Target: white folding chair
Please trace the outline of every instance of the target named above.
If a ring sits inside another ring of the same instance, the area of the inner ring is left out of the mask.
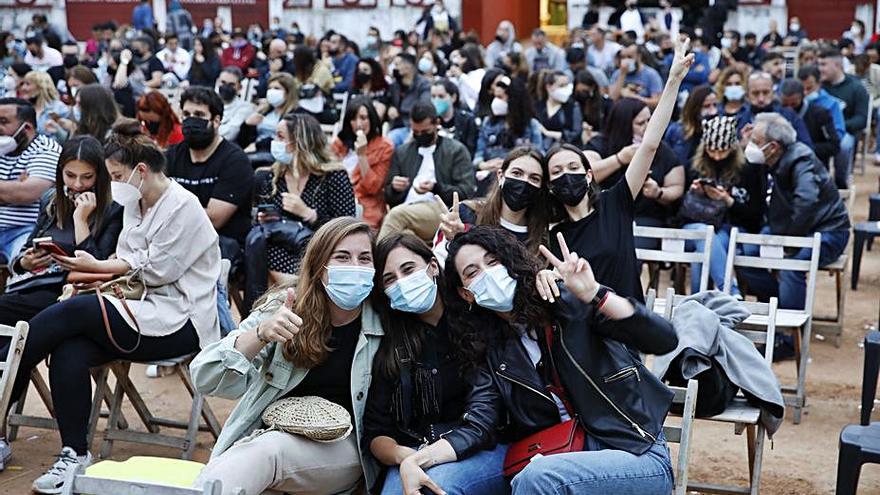
[[[832,314],[816,314],[813,318],[817,336],[834,337],[834,346],[840,348],[842,332],[844,325],[844,314],[847,290],[845,286],[845,276],[849,266],[849,259],[847,254],[843,252],[838,259],[827,265],[818,268],[820,270],[835,278],[836,302],[836,312]],[[841,199],[845,202],[850,219],[850,223],[853,224],[852,215],[856,194],[856,187],[853,183],[849,189],[838,190]]]
[[[749,405],[741,391],[723,413],[709,418],[698,418],[698,420],[734,424],[734,435],[741,435],[746,432],[749,471],[749,487],[690,481],[686,481],[687,489],[707,493],[739,493],[755,495],[759,494],[763,454],[766,432],[764,427],[760,422],[760,408]],[[769,303],[742,301],[753,316],[767,317],[767,326],[761,329],[753,330],[738,327],[736,331],[744,335],[757,346],[764,346],[764,358],[768,365],[772,365],[778,301],[774,296]],[[671,321],[674,310],[687,296],[675,294],[673,289],[669,287],[665,300],[656,299],[655,290],[650,290],[646,300],[646,306],[657,312],[661,312],[667,320]],[[688,413],[686,409],[683,416],[687,419]]]
[[[657,264],[665,262],[675,264],[680,271],[692,263],[701,263],[700,291],[707,290],[709,278],[709,264],[711,253],[711,246],[714,235],[714,227],[708,226],[704,231],[696,230],[650,227],[634,225],[633,229],[634,237],[656,239],[660,241],[660,249],[652,249],[636,248],[636,256],[639,261]],[[687,252],[684,247],[687,240],[704,242],[704,252]],[[652,276],[652,287],[656,289],[657,276]],[[683,291],[684,287],[677,287],[678,291]],[[675,285],[684,285],[683,276],[680,284]]]
[[[13,387],[24,348],[26,342],[29,329],[28,323],[24,321],[20,321],[13,327],[5,325],[0,325],[0,337],[5,337],[10,339],[10,344],[7,353],[0,365],[0,407],[0,411],[4,412],[8,411]],[[6,437],[6,420],[0,421],[0,437]]]
[[[821,235],[817,233],[810,237],[781,236],[740,233],[738,228],[732,228],[725,274],[724,289],[728,294],[735,267],[761,269],[777,271],[791,271],[804,272],[807,277],[804,310],[779,309],[775,322],[776,327],[792,334],[794,341],[794,347],[797,370],[796,386],[782,386],[782,390],[785,395],[786,404],[794,408],[793,418],[795,425],[800,423],[803,410],[806,404],[806,370],[809,359],[809,347],[812,329],[812,315],[815,292],[816,278],[819,262]],[[798,260],[781,257],[785,248],[811,248],[811,258],[806,260]],[[746,325],[762,328],[768,326],[767,317],[754,314],[745,321]],[[739,244],[759,246],[760,252],[758,256],[738,254],[736,249]],[[743,278],[739,276],[740,288],[743,289]]]
[[[669,387],[674,393],[673,404],[680,405],[684,408],[680,423],[672,424],[667,421],[663,427],[664,435],[668,443],[679,443],[678,456],[674,468],[674,495],[686,495],[688,484],[688,469],[690,458],[690,452],[692,444],[695,408],[698,390],[698,382],[692,379],[688,381],[687,387]]]

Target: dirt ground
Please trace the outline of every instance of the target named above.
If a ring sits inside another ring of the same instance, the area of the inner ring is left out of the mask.
[[[775,495],[832,494],[835,489],[839,431],[845,424],[858,422],[863,360],[863,352],[859,345],[869,325],[876,325],[880,300],[880,248],[863,256],[859,289],[848,292],[844,333],[840,348],[835,348],[830,341],[812,340],[812,361],[808,368],[808,408],[800,425],[794,425],[789,416],[770,446],[765,449],[761,493]],[[748,477],[745,437],[734,435],[732,426],[697,421],[690,467],[690,479],[719,483],[737,482],[745,484]],[[0,476],[0,494],[30,494],[30,485],[54,460],[54,456],[60,448],[57,434],[53,431],[23,428],[13,445],[14,455],[10,466]],[[190,401],[181,383],[174,377],[146,379],[142,366],[134,366],[131,375],[155,414],[185,419]],[[869,165],[865,176],[856,176],[858,192],[854,216],[856,222],[866,220],[869,194],[877,191],[880,168]],[[176,456],[177,452],[166,448],[117,443],[113,451],[112,459],[123,460],[133,455]],[[880,466],[868,465],[863,468],[859,488],[859,495],[880,494]],[[819,280],[815,308],[832,309],[835,299],[833,279],[822,275]],[[235,403],[220,399],[209,399],[209,403],[222,421],[230,412]],[[208,434],[202,432],[195,460],[206,462],[212,441]],[[775,366],[782,381],[794,379],[794,363],[790,361]],[[34,414],[46,414],[32,390],[25,409]],[[99,451],[103,420],[99,423],[93,452]],[[134,410],[126,409],[126,418],[135,420]]]

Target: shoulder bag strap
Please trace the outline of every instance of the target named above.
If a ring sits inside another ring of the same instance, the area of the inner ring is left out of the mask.
[[[560,398],[564,406],[570,417],[575,418],[576,414],[570,402],[560,379],[556,368],[555,361],[552,356],[553,343],[555,341],[553,333],[553,325],[546,325],[544,329],[545,341],[548,351],[548,357],[549,361],[546,366],[550,367],[552,384],[547,386],[548,391]]]
[[[121,301],[123,308],[135,325],[137,336],[137,340],[134,346],[130,349],[126,349],[120,346],[114,338],[102,292],[100,287],[96,288],[96,293],[101,311],[104,325],[107,336],[113,346],[119,351],[124,354],[130,354],[138,348],[141,341],[141,330],[135,317],[130,309],[122,292],[118,285],[114,284],[113,289],[117,298]]]

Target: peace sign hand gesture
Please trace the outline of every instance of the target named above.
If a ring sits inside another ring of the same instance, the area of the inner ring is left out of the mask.
[[[571,253],[562,234],[558,232],[557,237],[562,255],[562,261],[555,256],[543,245],[539,247],[540,252],[554,268],[563,281],[570,292],[583,302],[590,303],[596,295],[600,287],[587,260],[579,257],[577,253]]]
[[[684,79],[694,61],[695,57],[694,53],[688,53],[690,45],[690,39],[685,35],[681,35],[675,40],[674,49],[674,56],[669,73],[669,78],[680,81]]]
[[[461,220],[459,211],[459,199],[458,192],[453,192],[453,203],[451,211],[446,205],[441,198],[435,194],[435,198],[446,213],[441,214],[441,218],[440,229],[443,234],[445,239],[450,242],[459,234],[465,231],[465,226]]]

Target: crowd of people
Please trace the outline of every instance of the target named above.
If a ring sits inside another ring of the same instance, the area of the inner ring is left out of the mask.
[[[439,0],[425,10],[414,30],[386,34],[372,25],[362,46],[338,32],[303,33],[297,24],[225,28],[221,19],[206,19],[200,29],[176,0],[170,1],[167,29],[157,31],[148,1],[142,0],[129,24],[99,23],[88,40],[76,41],[38,17],[23,38],[0,32],[0,260],[10,274],[0,301],[0,324],[31,323],[12,396],[20,399],[34,367],[46,358],[62,447],[56,463],[32,484],[37,493],[61,493],[67,471],[92,462],[87,440],[92,368],[116,359],[150,361],[198,353],[190,365],[195,384],[205,394],[239,400],[198,480],[221,479],[225,492],[338,493],[361,486],[375,493],[576,493],[586,483],[598,492],[670,493],[674,476],[662,426],[673,396],[659,380],[642,368],[638,355],[670,353],[677,345],[676,329],[646,307],[635,248],[660,247],[633,234],[633,225],[716,230],[711,246],[688,241],[687,250],[712,251],[710,266],[692,268],[692,292],[699,291],[700,269],[708,269],[713,287],[723,289],[730,230],[799,236],[821,233],[820,265],[836,261],[849,241],[850,223],[837,189],[848,188],[858,139],[864,139],[870,98],[880,95],[880,49],[857,20],[841,40],[811,40],[794,17],[784,37],[775,28],[759,42],[755,34],[687,25],[665,3],[655,18],[641,13],[633,0],[606,25],[592,11],[557,45],[539,28],[523,41],[510,21],[501,22],[490,44],[463,30]],[[324,444],[265,427],[260,416],[276,399],[315,396],[342,406],[351,416],[353,433],[343,441]],[[587,430],[583,452],[542,457],[511,473],[504,456],[515,442],[576,418]],[[749,269],[732,280],[731,295],[779,298],[781,308],[804,308],[804,274]],[[133,296],[71,293],[71,282],[123,278],[143,288]],[[222,259],[243,296],[238,325],[232,317]],[[788,67],[780,49],[796,49],[797,65]],[[12,448],[0,440],[0,460],[8,460]],[[808,248],[785,256],[809,259]]]

